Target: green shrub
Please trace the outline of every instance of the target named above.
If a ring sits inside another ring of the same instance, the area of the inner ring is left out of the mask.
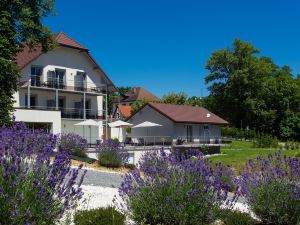
[[[128,163],[130,164],[125,164],[125,167],[132,170],[136,169],[136,165],[134,164]]]
[[[257,137],[254,143],[254,147],[261,148],[277,148],[279,143],[278,144],[278,140],[277,138],[270,135],[262,135]]]
[[[107,207],[105,208],[96,208],[98,209],[80,211],[76,212],[75,216],[74,217],[74,221],[75,225],[125,225],[125,215],[119,212],[113,207]]]
[[[228,209],[225,209],[221,211],[220,216],[221,222],[222,220],[225,224],[226,225],[251,225],[258,224],[258,221],[254,220],[248,213],[245,213],[237,211],[233,211]]]
[[[110,139],[104,141],[97,144],[96,149],[98,153],[98,163],[103,166],[116,168],[120,167],[126,163],[127,163],[129,157],[129,153],[128,152],[125,148],[120,146],[120,144]]]
[[[114,168],[117,168],[122,166],[122,158],[121,160],[117,153],[118,152],[112,151],[101,151],[98,156],[98,163],[102,166]]]
[[[87,157],[86,150],[88,147],[87,140],[80,136],[80,135],[73,133],[61,133],[58,139],[58,147],[60,150],[64,150],[70,152],[73,156],[82,157],[82,158]]]

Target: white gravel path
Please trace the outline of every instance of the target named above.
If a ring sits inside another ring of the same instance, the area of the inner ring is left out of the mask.
[[[82,187],[84,195],[82,200],[82,204],[80,204],[78,208],[79,210],[86,209],[93,209],[95,208],[108,206],[113,204],[113,200],[115,196],[118,196],[118,189],[116,188],[106,187],[87,185],[83,185],[80,187]],[[118,197],[117,200],[119,202],[122,200]]]

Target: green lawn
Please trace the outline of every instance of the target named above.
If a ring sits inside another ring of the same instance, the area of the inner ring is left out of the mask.
[[[272,148],[254,148],[252,147],[253,143],[251,142],[239,141],[233,141],[232,143],[226,146],[221,146],[221,152],[225,155],[213,156],[208,158],[214,162],[221,162],[226,165],[228,165],[234,169],[237,170],[241,170],[245,164],[249,159],[254,159],[259,155],[264,156],[262,157],[267,157],[269,153],[273,153],[277,151],[276,149]],[[300,155],[300,150],[289,150],[287,151],[282,151],[282,154],[287,154],[285,155],[290,156],[295,157],[298,153],[298,158]]]

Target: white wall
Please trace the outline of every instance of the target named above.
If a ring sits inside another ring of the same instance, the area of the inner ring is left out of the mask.
[[[188,125],[192,126],[193,140],[197,142],[199,139],[203,140],[216,139],[221,138],[221,135],[220,126],[216,125],[206,124],[185,124],[178,123],[174,124],[174,139],[176,139],[180,137],[183,138],[183,139],[187,137],[187,125]],[[205,132],[204,130],[204,126],[207,126],[208,128]]]
[[[91,141],[91,143],[94,144],[97,142],[95,141],[100,139],[100,133],[99,129],[102,127],[100,125],[100,128],[95,126],[87,127],[89,126],[78,126],[74,124],[84,121],[82,120],[73,120],[63,119],[61,120],[61,124],[62,130],[61,128],[62,133],[75,133],[87,139],[87,142],[90,143],[90,139]],[[90,127],[91,129],[91,135],[90,134]],[[89,138],[91,137],[91,139]]]
[[[148,129],[149,133],[147,135],[147,128],[131,128],[131,136],[171,136],[174,142],[178,138],[186,139],[187,135],[187,125],[191,125],[192,127],[193,138],[192,138],[194,142],[198,142],[201,140],[212,140],[221,138],[220,128],[218,125],[204,124],[193,124],[175,123],[162,115],[151,107],[147,106],[137,113],[131,118],[127,121],[135,125],[143,122],[148,121],[156,123],[163,125],[162,127],[154,127]],[[204,126],[208,126],[208,130],[204,131]],[[152,139],[149,140],[152,141]]]
[[[74,86],[74,78],[77,73],[77,71],[81,72],[85,72],[87,76],[87,81],[88,87],[93,87],[98,86],[105,83],[106,81],[105,75],[98,69],[94,69],[95,65],[88,57],[86,53],[80,50],[59,46],[53,50],[43,54],[35,60],[30,64],[23,68],[21,72],[23,79],[27,80],[29,75],[31,74],[31,65],[42,66],[43,68],[43,72],[42,81],[46,81],[47,77],[47,71],[51,70],[55,70],[55,68],[62,69],[66,69],[65,77],[65,81],[67,86]]]
[[[163,127],[140,128],[132,128],[131,131],[131,136],[166,136],[170,137],[173,136],[174,129],[173,122],[156,111],[152,108],[147,105],[141,110],[128,120],[128,122],[133,124],[136,125],[141,123],[147,121],[159,124],[163,125],[161,126]],[[152,141],[152,139],[149,140]]]
[[[57,134],[61,132],[61,112],[59,111],[52,111],[40,110],[20,109],[16,109],[14,113],[13,113],[16,118],[16,121],[32,122],[45,123],[52,123],[51,133]]]

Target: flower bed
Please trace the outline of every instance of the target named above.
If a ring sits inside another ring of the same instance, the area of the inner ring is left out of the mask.
[[[62,151],[55,154],[54,149],[56,145],[57,137],[54,135],[45,133],[41,130],[35,130],[34,133],[23,124],[14,122],[11,128],[1,127],[0,130],[0,224],[54,224],[60,219],[65,211],[74,208],[77,202],[82,196],[82,192],[80,187],[85,173],[81,176],[78,175],[81,166],[77,169],[71,169],[70,156],[66,151]],[[75,185],[78,178],[81,181]]]

